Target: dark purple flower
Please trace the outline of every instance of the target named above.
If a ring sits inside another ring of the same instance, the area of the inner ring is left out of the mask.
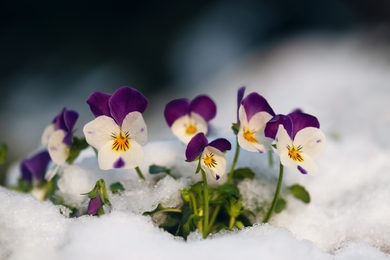
[[[273,110],[268,103],[265,98],[257,93],[253,92],[248,95],[241,101],[241,105],[239,109],[239,115],[240,127],[237,136],[239,145],[244,149],[249,151],[262,153],[266,151],[271,149],[271,140],[265,137],[264,133],[264,129],[266,124],[275,114]]]
[[[44,177],[49,163],[50,163],[51,159],[49,153],[45,150],[33,155],[33,156],[22,161],[20,167],[22,178],[26,181],[30,183],[32,183],[34,179],[40,182],[44,180]]]
[[[208,122],[215,117],[216,113],[216,105],[212,99],[205,95],[199,95],[194,100],[190,101],[187,99],[177,99],[172,101],[167,104],[164,111],[164,115],[167,123],[171,128],[173,132],[182,142],[187,143],[190,141],[193,136],[200,132],[207,134],[208,130]]]
[[[195,135],[188,144],[185,152],[187,161],[194,161],[199,157],[200,161],[200,165],[205,172],[210,174],[217,180],[223,175],[225,174],[226,166],[226,161],[224,153],[231,149],[231,145],[229,141],[223,138],[219,138],[209,143],[205,136],[202,132]]]
[[[87,102],[96,118],[84,126],[83,130],[87,143],[98,150],[98,160],[100,168],[106,170],[116,168],[135,168],[143,161],[143,153],[142,146],[146,145],[147,141],[147,128],[142,115],[148,104],[147,99],[138,91],[129,87],[123,87],[115,91],[112,95],[100,92],[95,92],[88,98]]]

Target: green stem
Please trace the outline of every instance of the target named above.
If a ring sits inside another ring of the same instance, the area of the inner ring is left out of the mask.
[[[274,165],[273,160],[273,153],[270,149],[268,152],[268,162],[270,167],[273,167],[273,163]]]
[[[281,163],[280,166],[279,177],[275,194],[271,207],[268,212],[263,222],[266,223],[268,223],[275,208],[278,197],[280,192],[283,176],[283,166]]]
[[[201,168],[203,183],[203,194],[204,200],[203,207],[203,228],[202,232],[203,234],[203,238],[205,238],[208,236],[209,226],[209,208],[208,187],[206,175],[204,170],[202,169]]]
[[[236,147],[235,154],[231,168],[230,172],[229,173],[228,178],[226,183],[230,184],[230,183],[232,179],[234,170],[239,156],[240,147],[238,142],[238,138],[236,138]]]
[[[144,176],[138,166],[135,168],[135,169],[140,179],[142,179],[144,182],[146,180]]]
[[[213,225],[215,221],[221,207],[221,205],[217,205],[214,210],[212,214],[211,218],[209,222],[209,227],[211,228]]]
[[[230,217],[229,226],[229,230],[232,230],[234,226],[236,218],[234,217]]]

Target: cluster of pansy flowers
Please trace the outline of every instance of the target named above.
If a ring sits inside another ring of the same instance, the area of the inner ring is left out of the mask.
[[[226,171],[227,163],[225,153],[233,147],[226,138],[218,138],[209,142],[206,136],[210,129],[209,122],[216,116],[217,110],[215,102],[206,95],[200,95],[191,100],[185,98],[173,100],[166,105],[164,112],[166,122],[176,137],[186,145],[185,156],[188,162],[198,161],[197,173],[202,171],[202,181],[181,192],[183,200],[191,211],[180,228],[186,231],[185,237],[197,227],[205,238],[214,230],[213,226],[224,206],[230,217],[228,228],[241,227],[246,220],[244,216],[247,212],[242,206],[239,191],[232,181],[239,153],[240,147],[251,152],[263,153],[276,151],[280,158],[280,167],[278,184],[272,204],[263,222],[268,222],[277,203],[283,176],[283,166],[295,168],[303,174],[317,175],[318,168],[313,159],[321,155],[325,147],[326,139],[320,128],[317,118],[298,109],[286,115],[276,114],[263,96],[253,92],[244,97],[245,87],[238,89],[237,102],[237,122],[232,125],[236,136],[236,153],[226,182],[217,189],[209,190],[206,175],[210,175],[219,182]],[[64,108],[45,129],[42,138],[43,149],[22,161],[20,167],[23,183],[30,185],[29,190],[37,190],[50,183],[40,198],[46,199],[49,193],[48,188],[53,193],[53,178],[62,166],[73,161],[78,155],[80,151],[89,145],[96,149],[99,167],[104,170],[120,168],[135,169],[141,179],[146,180],[138,167],[143,160],[144,155],[142,147],[147,144],[147,128],[142,114],[148,106],[148,101],[138,90],[128,87],[121,87],[112,94],[100,92],[93,92],[86,101],[95,119],[83,126],[84,142],[73,135],[73,129],[78,118],[77,112]],[[99,180],[91,191],[85,194],[90,198],[88,213],[92,215],[104,214],[103,205],[110,206],[104,180]],[[184,209],[166,209],[160,206],[155,211],[146,213],[150,215],[160,211],[184,214]],[[214,205],[210,214],[210,201]]]

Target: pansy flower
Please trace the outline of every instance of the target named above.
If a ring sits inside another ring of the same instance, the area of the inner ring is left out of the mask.
[[[47,126],[43,133],[41,141],[43,145],[47,146],[48,151],[53,162],[59,165],[63,165],[69,157],[69,153],[72,142],[73,132],[73,128],[79,116],[77,112],[72,110],[68,110],[65,108],[63,108],[59,115],[57,115],[49,126]]]
[[[48,151],[44,150],[36,154],[29,158],[23,160],[21,164],[20,163],[20,168],[22,179],[31,184],[34,182],[42,182],[44,179],[45,174],[49,164],[51,160],[51,158]]]
[[[277,150],[280,157],[281,164],[287,167],[293,167],[298,169],[301,173],[305,174],[316,175],[318,172],[318,168],[313,159],[321,155],[325,149],[326,141],[325,135],[323,133],[320,129],[320,125],[318,119],[311,115],[304,113],[300,110],[297,110],[285,116],[286,115],[278,115],[273,118],[267,124],[265,131],[266,136],[275,139]]]
[[[178,137],[179,140],[186,144],[198,133],[202,132],[207,134],[208,130],[208,122],[215,117],[216,113],[216,105],[212,99],[205,95],[200,95],[191,101],[187,99],[177,99],[172,101],[167,104],[164,111],[164,115],[167,123],[171,128],[174,135]]]
[[[96,118],[84,126],[83,131],[87,142],[98,150],[98,157],[99,167],[104,170],[115,168],[135,168],[143,161],[143,153],[142,146],[146,145],[147,141],[147,128],[142,115],[148,104],[147,99],[138,91],[129,87],[121,87],[112,94],[97,92],[92,93],[87,101],[93,114]]]
[[[237,136],[239,144],[243,149],[254,152],[258,152],[263,153],[266,151],[271,149],[271,140],[265,137],[264,133],[264,129],[266,124],[275,114],[273,110],[268,103],[265,98],[257,93],[253,92],[244,98],[241,102],[238,113],[240,126],[239,131]]]
[[[229,141],[223,138],[219,138],[209,143],[207,139],[203,133],[197,133],[191,140],[188,144],[185,152],[187,161],[193,161],[199,158],[201,168],[208,174],[210,174],[217,180],[225,174],[226,166],[226,159],[224,154],[226,151],[231,149],[231,145]]]

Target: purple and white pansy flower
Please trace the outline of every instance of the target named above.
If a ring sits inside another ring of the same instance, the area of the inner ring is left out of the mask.
[[[43,145],[47,146],[48,151],[53,162],[58,165],[63,165],[69,157],[69,153],[72,142],[73,132],[73,128],[79,116],[77,112],[72,110],[68,110],[64,107],[58,116],[55,117],[50,125],[46,127],[43,133],[41,140]]]
[[[223,138],[219,138],[209,143],[204,133],[197,133],[191,140],[188,144],[185,152],[187,161],[193,161],[199,158],[201,168],[208,174],[210,174],[217,180],[225,174],[226,166],[226,159],[224,154],[226,151],[231,149],[231,145],[229,141]]]
[[[188,144],[192,137],[193,137],[198,133],[202,132],[206,134],[208,133],[208,122],[215,117],[217,108],[213,100],[209,97],[205,95],[200,95],[191,101],[187,99],[177,99],[172,101],[167,104],[164,111],[164,115],[167,123],[171,128],[174,135],[178,137],[179,140],[186,144]]]
[[[147,128],[142,115],[148,105],[148,101],[138,90],[128,87],[121,87],[112,94],[97,92],[92,93],[87,101],[93,114],[96,118],[84,126],[83,131],[87,142],[98,150],[98,162],[101,169],[106,170],[116,168],[135,168],[143,161],[143,151],[142,146],[146,145],[147,141]]]
[[[281,164],[287,167],[293,167],[298,169],[303,174],[316,175],[319,171],[317,166],[313,159],[319,157],[324,151],[326,144],[326,137],[320,129],[320,125],[318,119],[311,115],[304,113],[300,110],[296,110],[288,115],[277,115],[268,122],[265,130],[265,134],[267,137],[275,139],[277,151],[280,157]]]
[[[275,114],[273,110],[268,103],[265,98],[257,93],[251,93],[242,100],[238,112],[240,128],[237,136],[239,145],[244,149],[253,152],[258,152],[263,153],[266,151],[271,149],[271,144],[272,140],[264,136],[264,129],[266,124]]]

